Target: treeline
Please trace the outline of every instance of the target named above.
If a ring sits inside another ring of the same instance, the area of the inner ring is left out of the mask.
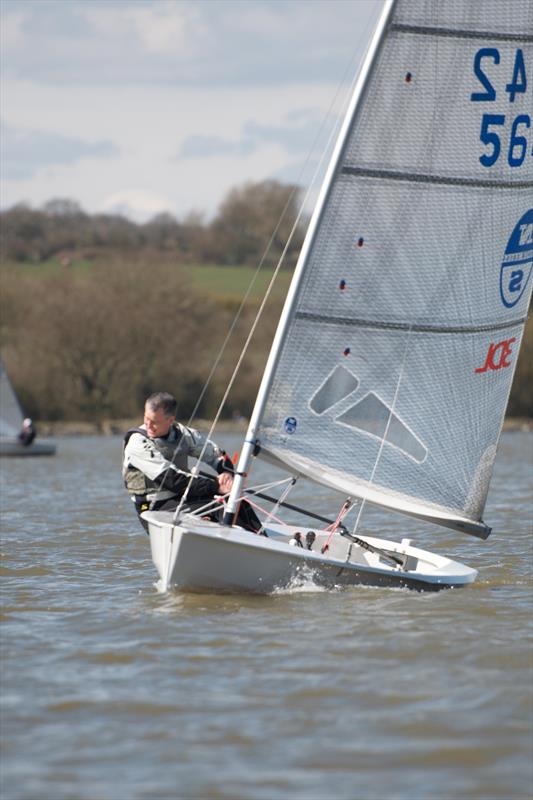
[[[270,265],[277,263],[295,225],[295,230],[284,258],[284,265],[289,268],[294,266],[304,236],[304,224],[296,224],[300,200],[298,187],[270,180],[259,183],[250,183],[232,190],[226,196],[212,221],[206,223],[201,214],[191,213],[181,221],[168,213],[160,213],[144,224],[138,224],[119,215],[85,213],[77,203],[68,199],[52,199],[40,209],[33,209],[26,205],[18,205],[0,214],[2,260],[37,263],[57,257],[67,264],[74,257],[97,258],[106,252],[137,253],[144,251],[171,254],[174,262],[186,264],[257,265],[264,255],[266,246],[270,242],[264,263]]]
[[[37,211],[21,205],[0,214],[1,242],[0,345],[3,359],[26,413],[38,420],[91,421],[131,418],[138,414],[147,393],[164,387],[178,397],[181,418],[214,416],[223,395],[257,310],[258,301],[249,300],[222,355],[220,349],[233,323],[238,302],[204,284],[204,291],[193,280],[202,264],[220,265],[216,272],[243,274],[234,296],[245,294],[248,266],[277,264],[291,230],[297,230],[286,256],[286,266],[294,265],[302,240],[302,226],[296,224],[298,201],[296,188],[270,181],[231,190],[210,224],[193,215],[182,221],[163,214],[141,226],[118,216],[85,214],[72,200],[53,200]],[[224,409],[224,417],[249,416],[284,298],[279,292],[270,300]],[[531,390],[533,383],[533,322],[527,325],[508,410],[509,417],[532,417]],[[219,362],[206,387],[206,380],[218,358]],[[222,269],[227,264],[243,266],[238,270]],[[266,259],[263,254],[269,240],[270,246]]]
[[[233,322],[236,308],[208,291],[201,291],[190,282],[194,270],[178,266],[170,258],[149,259],[134,255],[107,257],[86,267],[45,271],[14,264],[2,267],[0,302],[0,344],[4,361],[26,413],[38,420],[85,421],[89,422],[137,417],[147,393],[163,388],[177,395],[183,420],[195,416],[210,419],[217,410],[257,311],[257,300],[247,304],[207,386],[205,384]],[[224,409],[223,419],[250,413],[284,298],[277,294],[267,306]],[[508,410],[508,416],[532,417],[531,388],[533,384],[533,323],[530,318],[523,343]]]
[[[183,419],[191,415],[212,418],[228,383],[256,311],[252,304],[243,314],[207,388],[205,383],[234,318],[234,310],[217,304],[209,294],[199,292],[188,280],[188,275],[171,260],[132,258],[117,257],[94,262],[89,269],[58,270],[44,276],[37,271],[3,267],[0,313],[2,357],[25,412],[36,419],[71,421],[133,418],[138,414],[148,393],[162,388],[176,394]],[[224,417],[249,413],[279,312],[279,307],[268,311],[225,407]]]

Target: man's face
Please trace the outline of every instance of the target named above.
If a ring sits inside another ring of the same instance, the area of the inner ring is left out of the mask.
[[[175,415],[166,416],[163,410],[153,410],[149,405],[145,405],[144,416],[144,424],[149,438],[157,438],[166,436],[168,433],[171,425],[175,420]]]

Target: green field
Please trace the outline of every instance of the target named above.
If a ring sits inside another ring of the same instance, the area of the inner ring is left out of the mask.
[[[262,300],[273,274],[273,270],[269,268],[262,268],[257,275],[255,269],[248,267],[224,267],[218,266],[199,265],[183,268],[197,289],[223,300],[240,301],[250,286],[250,297],[255,300]],[[277,299],[285,298],[289,285],[292,273],[287,271],[279,271],[273,291],[273,296]]]
[[[131,249],[131,253],[100,253],[92,258],[53,259],[31,262],[0,261],[1,302],[0,306],[2,355],[12,372],[30,415],[42,419],[100,419],[104,412],[108,419],[134,415],[148,379],[153,386],[169,384],[168,363],[174,359],[173,343],[179,334],[188,357],[180,362],[180,379],[175,389],[185,407],[193,406],[204,377],[203,358],[214,359],[220,342],[234,320],[239,320],[238,336],[249,330],[274,271],[266,267],[257,274],[255,268],[179,263],[175,257]],[[292,274],[284,269],[278,276],[260,325],[255,332],[250,364],[235,393],[235,408],[250,408]],[[509,405],[509,417],[532,417],[531,388],[533,377],[533,315],[526,326]],[[125,368],[117,372],[116,364],[128,364],[134,352],[136,385],[132,386],[132,373]],[[214,394],[205,396],[205,414],[211,413],[217,402]],[[155,308],[168,308],[174,313],[164,315],[154,327]],[[222,367],[228,371],[237,356],[232,352]],[[243,315],[236,314],[249,289]],[[59,383],[57,364],[64,385]],[[179,319],[179,332],[175,325],[174,319]]]
[[[223,303],[239,303],[250,287],[250,299],[257,302],[262,299],[274,272],[273,268],[263,267],[258,273],[255,268],[243,266],[236,267],[213,265],[173,265],[171,261],[166,261],[168,268],[181,271],[196,289]],[[68,270],[68,274],[82,276],[90,272],[92,265],[105,263],[103,258],[94,261],[83,259],[73,260],[67,268],[57,259],[50,259],[38,263],[6,261],[0,263],[0,269],[26,276],[47,278],[64,274]],[[292,275],[291,271],[281,270],[276,280],[272,295],[275,300],[281,301],[286,295]],[[109,269],[127,269],[128,260],[124,257],[119,260],[110,260]],[[147,258],[146,268],[148,271],[153,262]]]

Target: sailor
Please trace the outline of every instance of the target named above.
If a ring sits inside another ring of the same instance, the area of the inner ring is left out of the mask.
[[[312,531],[309,531],[306,535],[306,549],[311,550],[312,550],[312,546],[316,538],[316,534]]]
[[[36,430],[31,418],[25,418],[23,421],[22,427],[19,433],[18,437],[20,441],[23,446],[28,446],[34,441],[36,434]]]
[[[124,438],[123,478],[138,515],[147,510],[175,510],[187,489],[186,505],[189,509],[208,504],[217,495],[224,495],[230,491],[233,480],[233,464],[223,450],[196,430],[176,422],[177,401],[170,393],[158,392],[149,396],[145,402],[143,426],[128,430]],[[191,479],[188,463],[188,456],[201,459],[218,473],[212,477],[196,477]],[[255,532],[261,528],[261,524],[252,509],[243,501],[243,514],[238,517],[237,522]],[[140,518],[141,525],[148,531],[147,523]]]

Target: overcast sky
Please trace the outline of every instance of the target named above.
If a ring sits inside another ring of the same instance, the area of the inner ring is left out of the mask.
[[[88,212],[119,211],[141,222],[164,210],[182,218],[192,210],[212,215],[229,189],[247,182],[272,178],[306,185],[342,106],[381,9],[382,0],[0,0],[1,64],[0,124],[1,128],[1,208],[24,202],[36,208],[53,198],[73,198]]]

